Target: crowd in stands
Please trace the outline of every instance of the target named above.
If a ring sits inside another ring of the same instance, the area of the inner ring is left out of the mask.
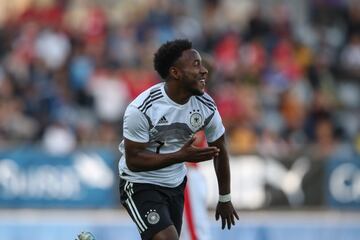
[[[10,3],[0,5],[0,13],[10,12],[0,19],[0,149],[23,144],[39,144],[52,153],[66,153],[82,146],[101,145],[116,147],[122,137],[122,117],[128,103],[142,91],[161,80],[153,68],[153,54],[162,42],[176,38],[189,38],[201,53],[205,64],[209,68],[208,91],[216,102],[227,130],[228,145],[232,154],[244,154],[255,153],[280,158],[291,156],[306,151],[315,159],[323,160],[337,154],[345,155],[360,154],[360,6],[356,1],[336,0],[305,1],[305,14],[298,20],[289,0],[265,8],[254,1],[217,0],[189,1],[160,0],[82,1],[28,0],[16,8],[6,8]]]

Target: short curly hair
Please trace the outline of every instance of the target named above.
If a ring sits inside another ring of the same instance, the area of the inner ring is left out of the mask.
[[[154,55],[154,67],[155,69],[161,77],[161,78],[166,79],[168,76],[170,67],[175,63],[177,59],[181,57],[183,51],[188,50],[192,48],[192,42],[186,39],[175,39],[177,40],[169,41],[167,42],[162,45],[161,46]]]

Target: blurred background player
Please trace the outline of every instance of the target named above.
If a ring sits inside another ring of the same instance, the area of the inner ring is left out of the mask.
[[[206,182],[202,173],[198,168],[197,163],[192,163],[190,162],[186,164],[187,166],[187,184],[185,188],[184,195],[184,225],[182,231],[181,240],[211,240],[210,224],[207,207],[207,187]],[[206,147],[207,145],[206,138],[204,132],[200,131],[195,135],[196,139],[194,145],[198,147]]]

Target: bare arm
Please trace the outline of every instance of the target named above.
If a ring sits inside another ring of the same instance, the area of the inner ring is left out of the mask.
[[[220,152],[218,156],[214,158],[214,167],[216,172],[218,183],[219,191],[219,195],[223,195],[230,194],[230,173],[229,158],[226,149],[225,143],[225,139],[224,135],[214,142],[210,143],[209,142],[209,146],[213,146],[219,148]],[[233,206],[231,201],[226,202],[218,202],[216,209],[216,214],[215,216],[217,221],[221,217],[222,225],[222,229],[224,229],[227,223],[228,229],[231,229],[231,225],[235,225],[235,216],[238,220],[239,218]]]
[[[209,143],[209,146],[217,147],[220,151],[218,156],[214,159],[214,166],[218,181],[219,193],[219,194],[223,195],[231,193],[230,192],[230,173],[229,160],[225,144],[225,140],[224,135],[219,138],[219,139],[212,143]]]
[[[137,172],[142,171],[148,171],[160,169],[168,166],[174,164],[189,161],[195,162],[199,162],[209,160],[218,155],[219,151],[216,147],[198,148],[192,145],[196,138],[192,138],[178,151],[173,153],[161,154],[150,151],[146,149],[149,143],[141,143],[135,142],[124,138],[125,147],[126,161],[127,165],[131,171]]]

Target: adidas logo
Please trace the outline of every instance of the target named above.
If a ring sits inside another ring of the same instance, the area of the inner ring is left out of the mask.
[[[158,124],[165,124],[169,122],[167,120],[164,115],[158,122]]]

